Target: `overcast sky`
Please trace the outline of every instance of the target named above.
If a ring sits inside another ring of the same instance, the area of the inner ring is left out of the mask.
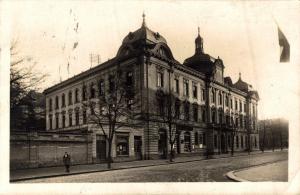
[[[225,76],[230,76],[235,83],[238,78],[238,73],[241,72],[243,80],[251,84],[259,93],[261,99],[259,103],[259,118],[266,118],[283,116],[288,118],[292,113],[299,96],[299,56],[295,55],[299,50],[299,30],[300,7],[298,2],[256,2],[224,1],[220,2],[192,1],[166,1],[162,2],[154,1],[127,1],[123,2],[93,1],[84,2],[78,1],[73,2],[69,1],[28,1],[24,2],[14,1],[7,5],[7,9],[11,9],[10,21],[12,29],[11,38],[18,41],[18,49],[22,55],[31,56],[37,63],[38,71],[50,74],[46,82],[42,86],[43,90],[58,82],[61,76],[63,80],[68,79],[67,64],[70,63],[70,77],[90,68],[90,62],[89,57],[90,53],[100,54],[102,63],[114,57],[124,38],[130,31],[134,31],[141,27],[142,19],[142,13],[145,12],[147,26],[152,30],[159,33],[166,38],[175,58],[180,62],[194,54],[194,40],[197,35],[197,27],[200,26],[200,33],[204,40],[204,51],[214,57],[220,56],[225,65]],[[291,47],[291,63],[279,63],[279,54],[278,35],[276,21],[287,38]]]

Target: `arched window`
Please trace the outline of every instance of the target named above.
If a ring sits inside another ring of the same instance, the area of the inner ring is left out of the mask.
[[[72,91],[69,91],[68,97],[68,101],[69,105],[72,105],[73,104],[72,99]]]
[[[55,108],[58,109],[59,107],[59,100],[58,96],[56,96],[55,101]]]

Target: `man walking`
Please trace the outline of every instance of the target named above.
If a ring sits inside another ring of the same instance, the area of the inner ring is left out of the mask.
[[[70,166],[71,157],[70,156],[66,151],[63,157],[63,162],[65,166],[66,170],[66,172],[70,172],[69,168]]]

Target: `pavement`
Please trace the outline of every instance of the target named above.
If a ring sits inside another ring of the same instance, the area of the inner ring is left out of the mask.
[[[288,180],[288,163],[287,159],[282,161],[268,163],[261,165],[255,166],[241,170],[231,171],[226,174],[227,177],[235,181],[244,182],[266,182],[270,181],[287,182]]]
[[[13,170],[10,171],[10,182],[14,182],[28,180],[47,178],[63,176],[68,176],[72,175],[92,173],[109,171],[116,170],[131,169],[135,168],[148,167],[154,166],[176,164],[181,163],[185,163],[197,161],[203,161],[207,160],[205,156],[191,156],[189,157],[178,157],[174,159],[174,162],[170,163],[168,159],[146,160],[112,163],[112,168],[108,169],[106,163],[99,164],[77,165],[71,166],[70,173],[66,173],[63,166],[56,167],[38,168],[31,169]],[[235,153],[233,157],[229,154],[214,155],[210,157],[213,159],[226,158],[226,159],[231,158],[235,158],[241,156],[248,156],[248,153]],[[251,152],[251,155],[257,155],[264,154],[260,151]],[[272,153],[272,151],[265,151],[265,153]],[[276,151],[273,153],[278,153],[281,151]]]

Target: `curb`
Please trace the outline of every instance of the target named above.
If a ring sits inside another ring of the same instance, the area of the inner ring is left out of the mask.
[[[72,173],[62,173],[50,175],[25,177],[16,179],[10,179],[10,182],[15,182],[29,180],[39,179],[56,177],[63,176],[68,176],[75,175],[92,173],[101,172],[113,171],[120,170],[137,168],[141,168],[148,167],[157,166],[168,165],[184,163],[199,161],[215,160],[219,159],[230,158],[234,158],[244,156],[249,156],[249,155],[247,154],[241,154],[239,155],[223,157],[219,157],[215,158],[214,157],[207,159],[205,158],[201,159],[189,160],[176,162],[172,162],[170,163],[169,161],[161,163],[156,164],[142,165],[132,166],[116,168],[99,170],[84,171],[80,171]],[[261,152],[257,153],[250,154],[250,155],[254,155],[265,154]],[[274,151],[277,152],[279,151]]]
[[[255,165],[248,167],[236,170],[231,171],[226,173],[225,176],[229,179],[236,182],[254,182],[256,181],[252,181],[248,180],[238,177],[233,173],[242,171],[246,170],[250,170],[249,169],[261,166],[266,166],[264,165],[272,164],[283,161],[287,161],[285,160],[278,160],[276,161],[263,163],[258,165]]]

